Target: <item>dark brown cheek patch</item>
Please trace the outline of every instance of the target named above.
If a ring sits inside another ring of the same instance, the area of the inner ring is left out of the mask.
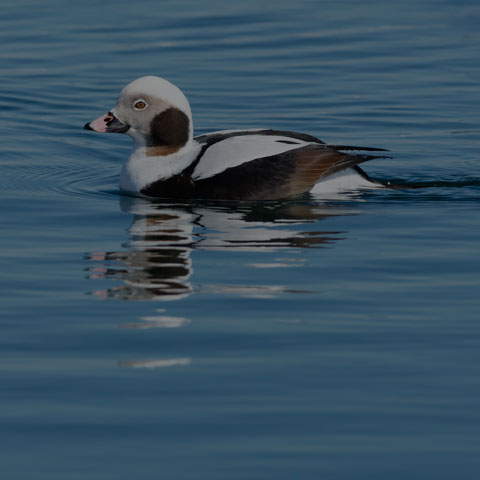
[[[186,114],[176,108],[172,107],[154,117],[150,125],[150,131],[149,146],[162,146],[181,147],[187,143],[189,136],[189,120]]]

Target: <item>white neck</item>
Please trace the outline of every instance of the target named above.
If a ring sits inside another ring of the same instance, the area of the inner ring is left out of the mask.
[[[189,140],[186,145],[176,152],[168,155],[160,155],[156,156],[148,155],[147,148],[144,144],[136,145],[131,155],[123,167],[120,176],[120,188],[128,192],[137,193],[150,184],[160,179],[167,179],[175,175],[180,173],[193,162],[200,151],[202,147],[195,141]]]

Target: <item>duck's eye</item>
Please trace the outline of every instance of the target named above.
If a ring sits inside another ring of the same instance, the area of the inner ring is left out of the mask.
[[[137,99],[133,104],[134,111],[135,110],[139,111],[143,110],[148,107],[148,105],[145,100],[141,99]]]

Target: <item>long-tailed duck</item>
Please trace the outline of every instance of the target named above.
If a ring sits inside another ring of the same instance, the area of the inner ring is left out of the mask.
[[[130,157],[123,167],[120,178],[120,188],[128,192],[151,197],[247,200],[266,200],[287,197],[314,190],[321,192],[324,186],[331,190],[332,183],[339,188],[374,188],[382,185],[370,179],[358,165],[374,158],[382,158],[377,155],[351,153],[356,150],[365,151],[386,151],[379,148],[328,145],[314,136],[294,132],[265,129],[220,131],[193,137],[193,123],[189,102],[178,88],[163,78],[147,76],[133,81],[123,89],[112,111],[85,125],[85,129],[103,133],[111,132],[126,133],[135,141],[135,147]]]

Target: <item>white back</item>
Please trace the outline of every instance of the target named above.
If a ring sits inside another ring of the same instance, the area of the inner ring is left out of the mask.
[[[193,173],[192,178],[196,180],[210,177],[222,172],[229,168],[235,167],[256,159],[279,154],[302,147],[311,143],[293,138],[280,136],[260,135],[251,134],[253,135],[233,136],[214,144],[207,149]],[[282,141],[295,142],[295,144],[289,143],[281,143]]]

